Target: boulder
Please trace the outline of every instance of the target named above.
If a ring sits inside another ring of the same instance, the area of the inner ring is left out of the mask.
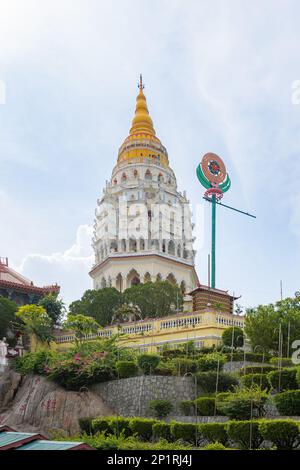
[[[11,373],[11,383],[10,388],[8,383],[9,379],[6,375],[5,383],[0,377],[0,408],[1,412],[0,419],[0,424],[6,424],[17,430],[31,432],[40,432],[49,437],[56,433],[58,434],[73,435],[79,432],[79,425],[78,420],[82,417],[91,417],[113,415],[113,410],[103,402],[101,396],[85,388],[78,392],[67,391],[53,382],[44,377],[38,376],[26,376],[22,379],[19,374]],[[3,395],[6,405],[1,407]]]

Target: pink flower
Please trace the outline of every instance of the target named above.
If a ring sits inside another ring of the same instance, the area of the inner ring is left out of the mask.
[[[78,353],[74,356],[74,360],[76,361],[80,361],[81,359],[81,358],[79,353]]]

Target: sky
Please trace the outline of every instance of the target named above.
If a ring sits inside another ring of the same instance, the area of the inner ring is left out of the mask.
[[[134,111],[139,73],[143,75],[148,106],[158,136],[168,149],[170,164],[176,173],[179,190],[186,190],[194,215],[197,256],[196,267],[201,282],[207,284],[207,257],[210,250],[210,207],[202,198],[204,190],[196,179],[195,170],[205,152],[215,152],[224,160],[233,185],[224,196],[223,203],[257,215],[253,219],[221,207],[217,208],[217,287],[241,295],[240,304],[247,307],[277,301],[280,297],[280,279],[283,284],[283,296],[290,296],[300,289],[300,131],[299,2],[286,0],[221,1],[207,0],[52,0],[0,0],[0,256],[8,257],[11,265],[39,285],[60,283],[62,296],[67,303],[79,298],[92,284],[88,272],[93,263],[91,239],[96,203],[117,159],[118,148],[128,134]]]

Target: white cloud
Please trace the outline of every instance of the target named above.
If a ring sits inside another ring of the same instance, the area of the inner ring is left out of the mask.
[[[81,297],[82,293],[87,289],[91,288],[92,283],[88,273],[91,268],[93,261],[93,254],[91,246],[92,227],[87,225],[80,225],[77,230],[75,243],[69,248],[62,252],[53,253],[49,255],[39,254],[28,254],[22,261],[21,265],[15,267],[16,270],[32,280],[38,285],[48,285],[57,282],[61,287],[61,295],[67,304]]]

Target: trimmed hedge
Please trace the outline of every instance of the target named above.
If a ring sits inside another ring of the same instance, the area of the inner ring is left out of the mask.
[[[294,365],[291,358],[286,358],[284,357],[280,359],[278,357],[274,357],[270,359],[269,362],[271,364],[277,368],[281,363],[281,367],[293,367]]]
[[[171,425],[168,423],[162,422],[158,422],[152,425],[152,434],[154,439],[156,440],[165,439],[169,442],[173,441],[172,440],[171,429]]]
[[[275,395],[274,400],[277,409],[280,414],[286,416],[300,416],[300,390],[289,390]]]
[[[259,431],[264,439],[272,442],[276,446],[277,450],[289,450],[296,449],[299,445],[300,442],[299,425],[291,420],[267,420],[259,422]]]
[[[136,434],[139,438],[146,441],[151,439],[152,435],[152,426],[157,423],[158,423],[158,420],[153,419],[141,418],[131,418],[130,421],[129,426],[132,432],[132,434]]]
[[[195,405],[193,400],[186,400],[180,402],[179,407],[180,410],[183,415],[190,416],[195,415]]]
[[[118,435],[122,434],[123,433],[125,437],[129,437],[132,433],[131,434],[130,423],[130,418],[127,418],[119,416],[117,417],[113,417],[110,421],[110,428],[112,433]]]
[[[196,399],[195,398],[194,403],[197,411],[197,415],[202,416],[210,416],[214,415],[215,407],[215,398],[213,397],[200,397]]]
[[[170,365],[167,363],[160,362],[158,366],[154,369],[154,373],[155,375],[166,376],[173,376],[174,374],[174,367],[171,365]]]
[[[93,418],[85,417],[79,419],[79,426],[82,433],[85,433],[89,435],[92,434],[92,422]]]
[[[150,354],[141,354],[138,358],[138,365],[145,375],[153,374],[154,371],[158,365],[160,361],[160,357],[158,355]]]
[[[170,424],[171,424],[171,434],[175,441],[176,440],[181,440],[185,442],[189,443],[193,445],[198,445],[198,444],[200,440],[200,436],[199,429],[197,425],[192,423],[181,423],[172,421]]]
[[[300,443],[299,423],[291,420],[254,420],[230,421],[226,423],[203,423],[199,424],[191,423],[182,423],[173,421],[170,423],[153,419],[139,418],[128,418],[112,416],[111,417],[87,418],[81,418],[79,421],[82,432],[90,434],[90,424],[92,428],[91,434],[99,433],[105,439],[110,439],[111,443],[107,442],[103,448],[115,449],[120,447],[110,447],[116,444],[118,439],[124,440],[128,438],[133,439],[134,434],[140,441],[135,442],[147,441],[156,440],[170,442],[181,440],[194,446],[198,445],[204,441],[219,443],[226,445],[228,439],[236,444],[239,448],[246,449],[250,448],[250,425],[252,427],[251,432],[252,439],[251,444],[251,448],[255,449],[259,448],[263,440],[271,441],[279,450],[285,450],[296,449]],[[94,439],[94,436],[85,436],[90,439]],[[180,443],[176,443],[180,447]]]
[[[266,354],[263,357],[263,355],[259,353],[248,352],[245,356],[245,360],[249,362],[264,362],[269,360],[271,356]],[[242,352],[234,352],[232,356],[232,360],[236,362],[244,361],[244,352],[240,351]],[[231,353],[226,353],[227,360],[231,362]]]
[[[122,360],[124,361],[117,361],[116,364],[116,369],[119,377],[121,378],[125,378],[132,377],[136,376],[138,372],[138,368],[137,364],[133,361],[128,361]]]
[[[169,415],[173,409],[173,405],[172,404],[169,400],[160,399],[151,400],[149,406],[150,410],[154,411],[155,415],[159,418],[161,418],[165,417]]]
[[[220,451],[231,450],[233,449],[226,448],[223,444],[218,442],[214,442],[214,443],[209,444],[201,448],[200,450],[208,451],[212,450],[213,451]]]
[[[198,386],[205,392],[208,393],[214,393],[216,390],[217,372],[211,371],[207,372],[199,372],[196,374]],[[239,383],[236,377],[226,373],[220,372],[218,378],[218,392],[224,392],[229,391],[234,389]]]
[[[176,375],[178,374],[182,376],[183,375],[187,373],[194,373],[197,371],[198,367],[198,361],[192,359],[186,358],[177,358],[172,360],[172,365],[174,370],[174,374]]]
[[[164,350],[162,353],[163,358],[170,358],[181,357],[187,354],[186,353],[186,352],[181,349],[172,349],[168,350]]]
[[[251,449],[258,449],[263,442],[263,438],[260,433],[259,428],[259,422],[254,420],[250,421],[231,421],[226,424],[227,433],[229,438],[241,448],[244,449],[250,449],[250,434],[251,436]]]
[[[201,437],[202,438],[210,442],[215,443],[213,442],[218,442],[224,445],[226,445],[228,438],[226,427],[226,423],[204,423],[199,425],[199,430]]]
[[[246,420],[250,419],[254,417],[258,418],[264,416],[265,412],[265,405],[269,396],[265,392],[261,392],[257,390],[243,390],[236,393],[233,393],[226,398],[225,400],[218,404],[218,409],[220,409],[224,415],[229,417],[230,419],[239,420]]]
[[[267,373],[267,378],[270,384],[273,389],[279,391],[294,390],[298,389],[298,385],[296,377],[297,372],[297,368],[287,368],[280,371],[277,370]]]
[[[218,367],[218,363],[219,365],[219,370],[220,372],[223,368],[223,367],[226,362],[226,355],[218,353],[211,353],[203,356],[198,359],[198,370],[203,372],[208,371],[217,371]]]
[[[114,418],[112,417],[98,417],[100,418],[96,418],[92,419],[92,433],[95,434],[98,432],[107,434],[112,433],[111,422],[111,420]]]
[[[296,379],[298,386],[299,389],[300,387],[300,367],[298,367],[297,370],[296,375]]]
[[[248,365],[246,366],[241,368],[240,371],[240,375],[257,374],[261,374],[261,373],[265,374],[274,370],[276,370],[276,367],[271,365],[255,366]]]
[[[252,373],[254,374],[248,374],[241,377],[241,381],[244,387],[248,389],[253,387],[254,386],[258,386],[262,390],[267,390],[267,392],[270,388],[270,385],[268,380],[266,374],[256,374]]]

